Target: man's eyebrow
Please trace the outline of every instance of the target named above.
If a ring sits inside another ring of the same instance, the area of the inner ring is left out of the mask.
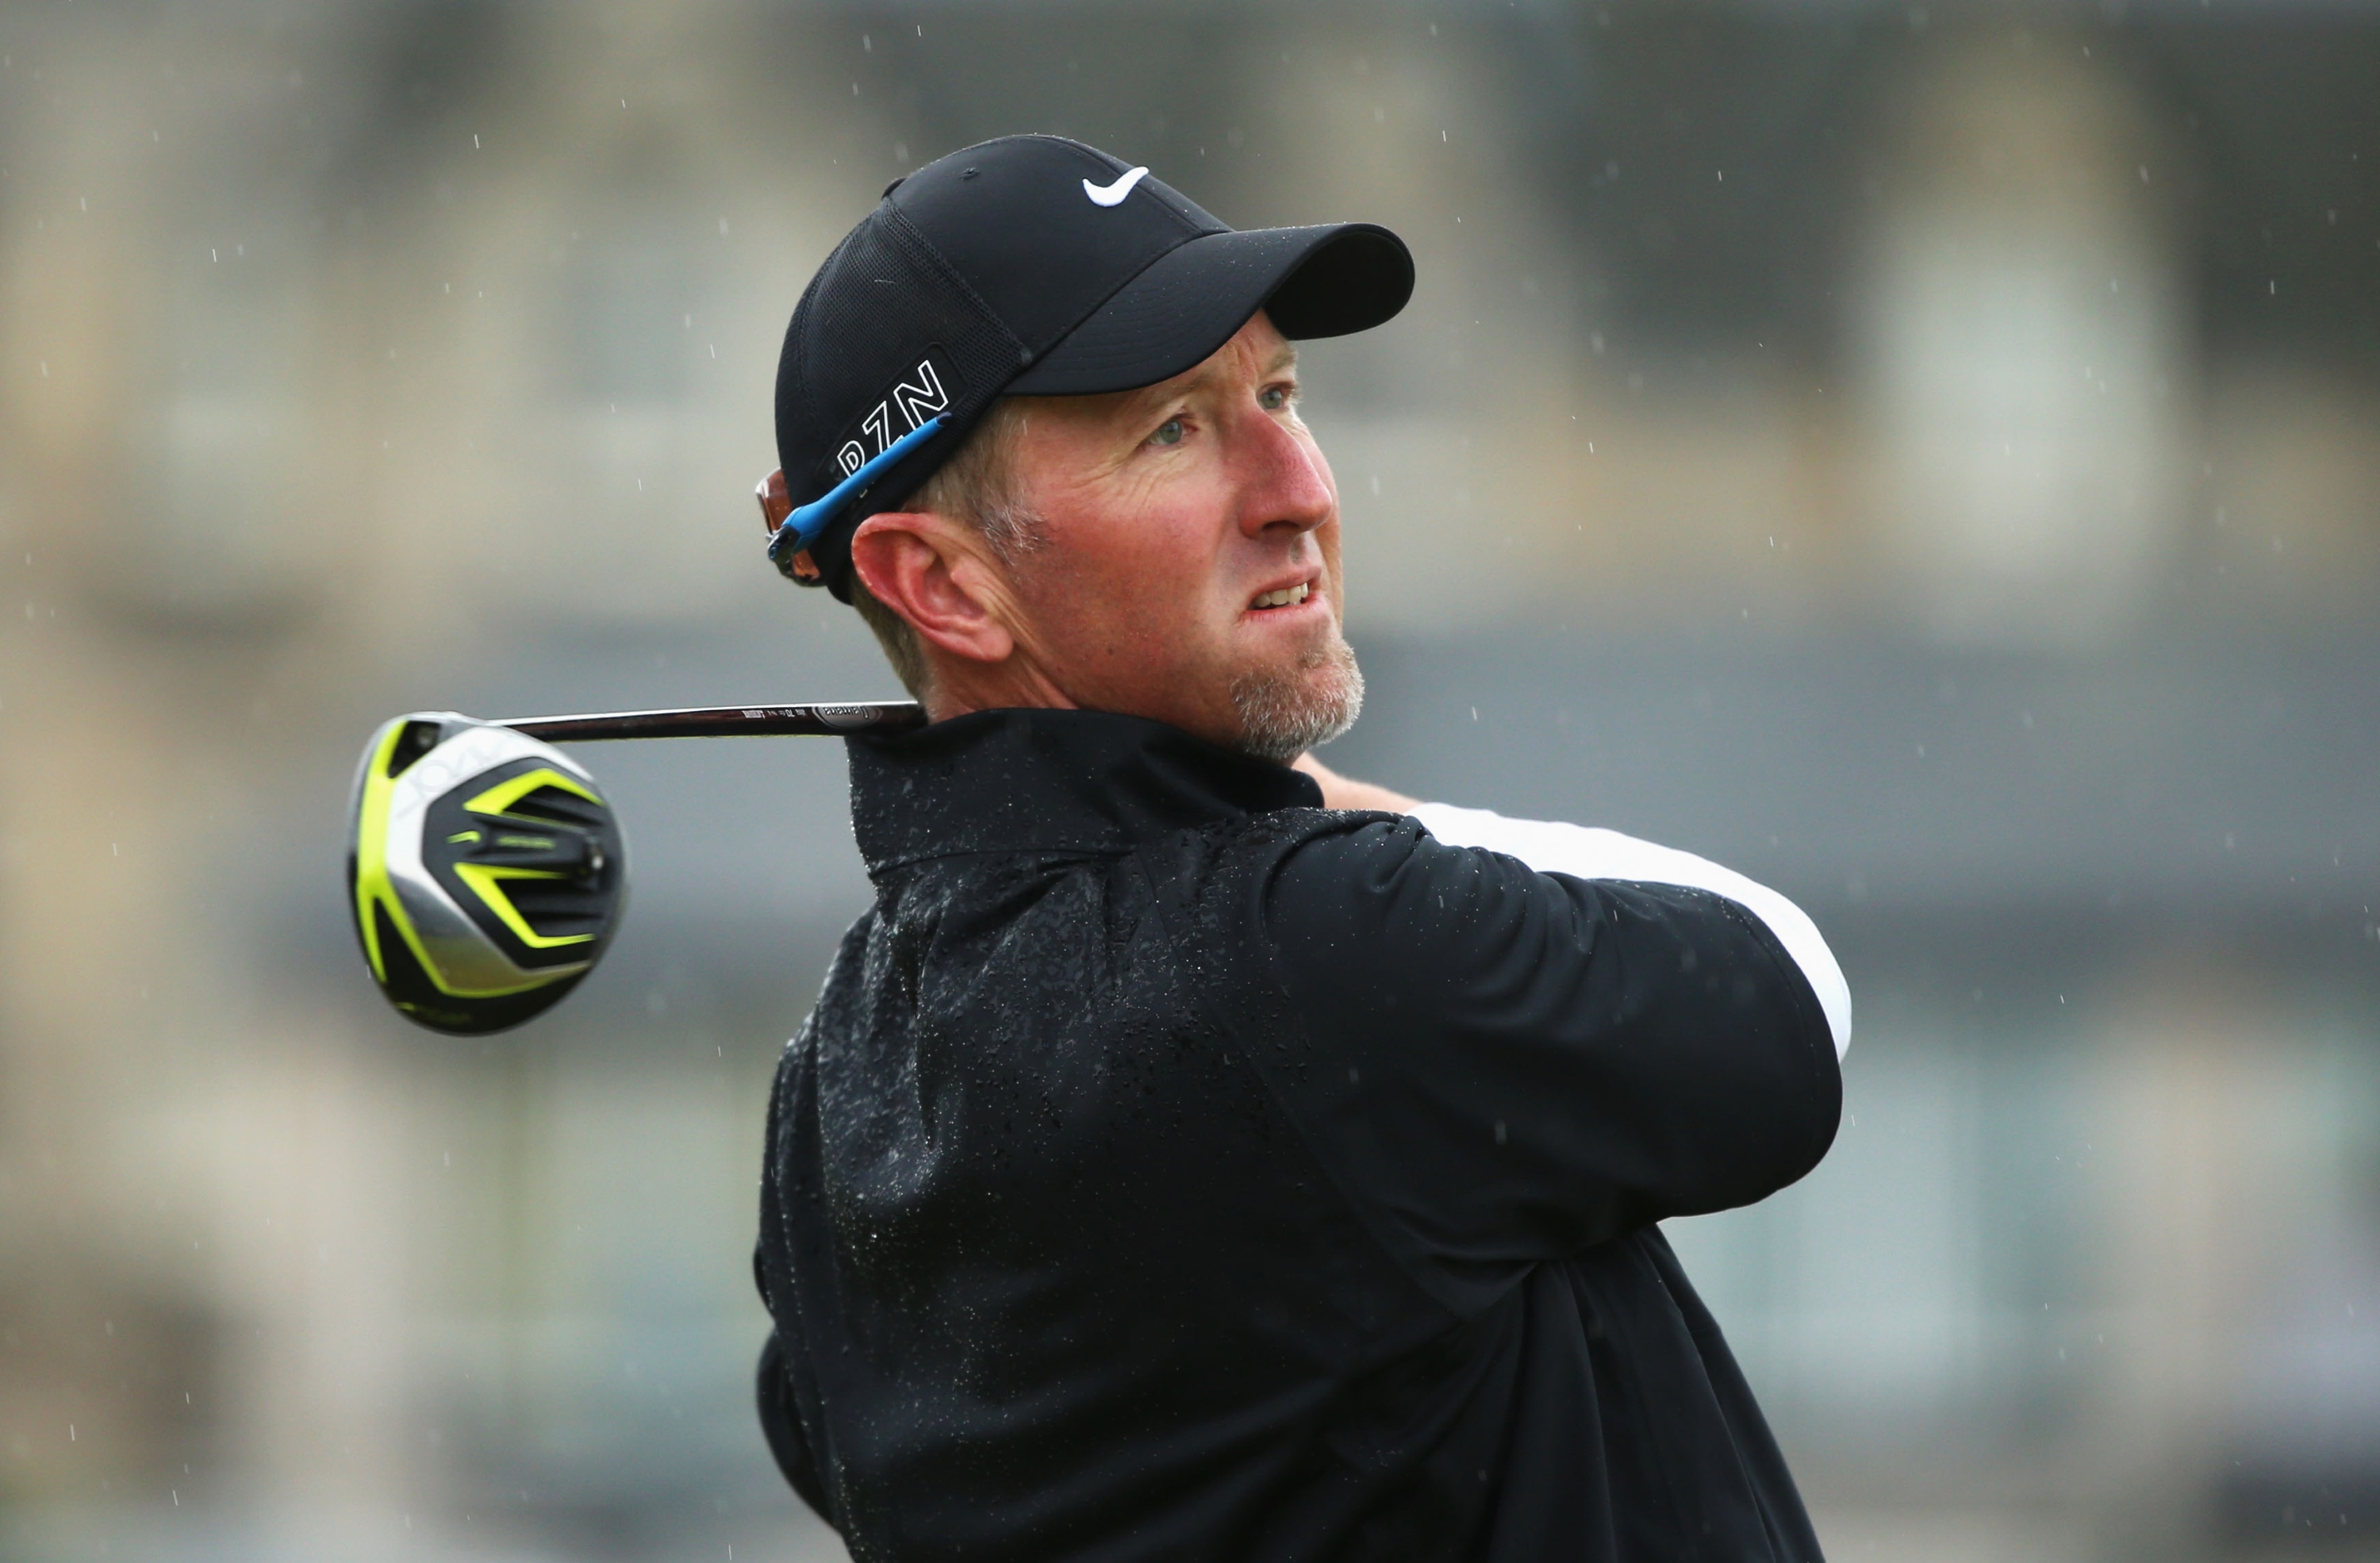
[[[1203,364],[1176,379],[1157,383],[1131,394],[1136,406],[1167,403],[1189,394],[1206,386],[1214,380],[1216,372],[1211,364]]]
[[[1168,402],[1200,390],[1214,381],[1218,372],[1212,364],[1202,364],[1183,378],[1146,388],[1134,394],[1135,405],[1143,406]],[[1269,377],[1295,369],[1299,354],[1294,344],[1285,343],[1269,356],[1262,372]]]

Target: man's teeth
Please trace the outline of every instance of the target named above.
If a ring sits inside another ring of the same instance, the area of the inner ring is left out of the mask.
[[[1310,595],[1310,585],[1302,583],[1293,587],[1267,592],[1255,598],[1252,605],[1259,609],[1291,605],[1301,602]]]

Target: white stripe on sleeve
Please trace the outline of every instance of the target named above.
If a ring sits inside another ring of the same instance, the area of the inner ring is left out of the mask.
[[[1767,927],[1801,969],[1826,1015],[1839,1060],[1849,1047],[1852,1009],[1847,982],[1815,923],[1787,898],[1731,870],[1691,854],[1661,846],[1608,830],[1506,818],[1488,810],[1427,802],[1410,812],[1439,842],[1454,846],[1484,848],[1515,857],[1539,872],[1566,874],[1575,878],[1672,884],[1706,890],[1742,905]]]

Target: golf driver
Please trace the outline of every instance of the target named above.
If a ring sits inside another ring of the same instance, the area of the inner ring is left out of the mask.
[[[552,743],[655,738],[899,732],[924,724],[924,711],[913,702],[666,709],[482,721],[453,712],[415,712],[383,723],[365,747],[355,787],[348,858],[348,903],[368,968],[388,1001],[415,1024],[452,1035],[484,1035],[519,1024],[556,1003],[595,965],[616,928],[627,892],[625,846],[617,818],[591,774]]]

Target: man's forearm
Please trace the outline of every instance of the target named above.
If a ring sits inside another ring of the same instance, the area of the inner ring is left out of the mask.
[[[1421,801],[1376,784],[1354,780],[1330,770],[1308,754],[1294,761],[1294,768],[1313,778],[1323,791],[1325,806],[1332,809],[1377,811],[1410,815]]]

